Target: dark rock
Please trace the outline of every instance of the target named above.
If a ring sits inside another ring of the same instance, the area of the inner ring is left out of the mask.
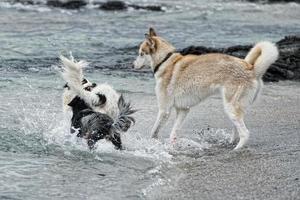
[[[109,1],[107,2],[106,2],[102,4],[101,4],[99,8],[103,10],[107,10],[111,11],[116,10],[126,10],[128,8],[127,4],[122,1]]]
[[[26,5],[31,5],[38,4],[32,0],[15,0],[11,3],[20,3]]]
[[[188,47],[183,49],[179,51],[182,55],[186,55],[190,54],[199,55],[209,53],[219,53],[223,50],[219,49],[218,49],[202,46],[190,46]]]
[[[126,4],[125,2],[121,1],[108,1],[104,3],[100,3],[99,9],[110,11],[119,11],[126,10],[130,7],[137,10],[141,9],[153,11],[163,11],[163,10],[161,6],[156,6],[152,5],[144,6],[132,4]]]
[[[162,7],[153,5],[144,6],[132,4],[126,4],[125,2],[116,0],[117,1],[108,1],[103,3],[99,2],[95,2],[94,5],[99,5],[99,9],[109,11],[121,11],[126,10],[130,7],[135,9],[137,10],[141,9],[153,11],[163,11]],[[53,7],[58,7],[66,9],[78,9],[82,7],[87,5],[87,0],[48,0],[46,4]],[[15,2],[21,2],[24,4],[34,4],[36,3],[32,0],[23,0],[25,1],[19,0],[15,0]]]
[[[64,8],[65,9],[78,9],[82,7],[87,5],[87,2],[83,0],[70,0],[66,1],[56,0],[48,0],[47,3],[48,6]]]
[[[291,80],[296,80],[300,81],[300,36],[288,36],[281,40],[276,43],[279,49],[280,54],[278,60],[273,64],[269,68],[263,78],[264,81],[268,81]],[[250,49],[251,49],[252,45],[239,45],[226,48],[213,48],[201,46],[191,46],[183,49],[179,51],[182,55],[193,54],[199,55],[209,53],[223,53],[227,54],[241,58],[245,58]]]
[[[99,173],[96,175],[101,176],[106,176],[106,175],[102,173]]]
[[[147,6],[143,6],[131,4],[127,6],[130,7],[131,7],[137,10],[141,9],[145,10],[156,11],[163,11],[162,7],[160,6],[153,6],[149,5]]]
[[[300,0],[266,0],[268,1],[264,0],[246,0],[250,2],[266,3],[288,3],[293,2],[300,3]]]

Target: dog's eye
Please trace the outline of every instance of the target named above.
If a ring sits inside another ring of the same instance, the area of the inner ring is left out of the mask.
[[[141,51],[140,56],[144,56],[144,52],[142,52]]]

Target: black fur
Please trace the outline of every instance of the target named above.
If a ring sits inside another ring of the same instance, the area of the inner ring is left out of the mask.
[[[71,121],[72,124],[71,133],[74,132],[72,129],[78,129],[77,137],[86,138],[88,146],[92,149],[97,141],[103,139],[107,139],[111,141],[117,149],[122,149],[122,144],[120,136],[120,132],[126,132],[135,121],[133,117],[129,116],[135,112],[135,110],[132,110],[130,104],[125,102],[122,95],[118,102],[120,113],[118,117],[115,121],[107,115],[102,113],[93,111],[80,97],[76,96],[68,105],[72,107],[73,115]],[[97,96],[102,97],[104,96],[106,102],[106,97],[103,95]]]
[[[62,87],[64,88],[68,88],[66,89],[70,90],[70,88],[67,83]]]
[[[82,85],[86,84],[88,82],[87,79],[84,78],[82,81]]]
[[[95,94],[99,97],[99,100],[97,104],[94,105],[96,106],[103,106],[106,102],[107,101],[106,96],[100,93]]]
[[[134,111],[131,107],[130,103],[126,103],[122,95],[121,95],[118,101],[118,105],[119,111],[120,112],[118,117],[114,124],[114,127],[118,130],[124,132],[125,132],[129,129],[131,125],[135,123],[135,119],[131,116],[129,116],[137,111],[135,109]]]
[[[84,88],[86,91],[90,91],[98,85],[96,83],[92,83],[92,85],[90,86],[88,86]],[[88,80],[84,78],[81,83],[82,83],[83,86],[85,84],[88,83]],[[68,88],[66,89],[70,90],[70,88],[67,82],[63,87],[64,88]]]

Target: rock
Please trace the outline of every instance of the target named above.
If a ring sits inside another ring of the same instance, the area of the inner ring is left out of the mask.
[[[300,81],[300,36],[288,36],[281,40],[276,43],[278,47],[280,52],[279,59],[273,64],[269,68],[263,78],[264,81],[268,81],[291,80],[296,80]],[[191,46],[183,49],[178,52],[184,55],[190,54],[194,54],[199,55],[209,53],[223,53],[227,54],[241,58],[244,58],[252,47],[252,45],[239,45],[226,48],[213,48],[201,46]]]
[[[144,6],[132,4],[126,4],[125,2],[121,1],[108,1],[104,3],[100,3],[99,9],[110,11],[118,11],[127,10],[129,7],[137,10],[141,9],[153,11],[163,11],[163,10],[161,6],[150,6],[152,5]]]
[[[99,8],[103,10],[107,10],[111,11],[116,10],[127,10],[128,7],[127,4],[122,1],[107,1],[109,2],[104,2],[106,3],[101,4]]]
[[[262,0],[246,0],[250,2],[266,3],[288,3],[293,2],[300,3],[300,0],[266,0],[268,1]]]
[[[66,1],[58,0],[48,0],[47,3],[48,6],[64,8],[65,9],[78,9],[82,7],[87,5],[87,2],[83,0],[70,0]]]
[[[163,11],[162,7],[160,6],[152,5],[144,6],[133,4],[126,4],[125,2],[116,0],[116,1],[98,2],[92,2],[94,5],[99,6],[99,9],[109,11],[120,11],[127,10],[129,7],[137,10],[142,9],[152,11]],[[47,0],[47,1],[46,5],[54,7],[58,7],[66,9],[78,9],[82,7],[87,5],[87,0]],[[36,2],[32,0],[15,0],[15,2],[19,2],[25,4],[36,4]]]
[[[36,2],[35,2],[32,0],[15,0],[11,3],[15,4],[13,3],[20,3],[26,5],[33,5],[38,3]]]
[[[161,6],[153,6],[149,5],[147,6],[143,6],[131,4],[129,5],[128,6],[133,8],[137,10],[141,9],[145,10],[156,11],[163,11],[163,10]]]

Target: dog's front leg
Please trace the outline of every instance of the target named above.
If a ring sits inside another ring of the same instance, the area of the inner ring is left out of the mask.
[[[158,103],[159,111],[154,125],[151,131],[151,134],[152,138],[158,138],[158,134],[160,129],[164,126],[168,119],[170,114],[170,111],[173,105],[172,100],[170,96],[166,95],[166,92],[163,87],[162,88],[160,84],[157,84],[155,89]]]
[[[189,111],[189,109],[176,108],[176,119],[172,129],[172,131],[170,135],[170,140],[172,144],[175,144],[177,138],[177,134],[178,130],[182,127],[184,120],[186,117]]]
[[[158,113],[157,118],[153,127],[151,131],[152,138],[158,138],[158,133],[161,128],[162,127],[164,126],[170,114],[170,109],[166,110],[162,110],[160,109]]]

